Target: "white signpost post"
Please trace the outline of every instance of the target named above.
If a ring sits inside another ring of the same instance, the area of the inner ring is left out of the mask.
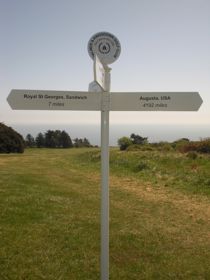
[[[109,111],[197,111],[203,102],[198,92],[116,92],[110,93],[110,69],[107,65],[112,63],[119,57],[121,50],[120,42],[115,36],[107,32],[99,32],[92,36],[88,44],[88,51],[90,56],[94,61],[94,81],[89,86],[89,92],[81,91],[57,91],[35,90],[19,90],[15,89],[11,91],[7,99],[9,104],[13,110],[76,110],[101,111],[101,262],[101,280],[109,280]]]

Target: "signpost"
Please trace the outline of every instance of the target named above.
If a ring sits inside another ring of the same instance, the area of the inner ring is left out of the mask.
[[[36,90],[12,90],[7,99],[9,104],[13,110],[72,110],[101,111],[104,106],[105,101],[110,111],[197,111],[202,104],[202,100],[198,92],[114,92],[107,94],[109,91],[103,91],[100,85],[95,92],[77,91],[58,91]],[[104,83],[103,88],[106,89],[106,85]]]
[[[107,32],[99,32],[91,37],[88,44],[88,51],[90,56],[94,61],[94,81],[89,86],[89,92],[81,91],[57,91],[35,90],[12,90],[7,98],[8,102],[12,109],[17,110],[76,110],[101,111],[101,280],[109,280],[109,111],[197,111],[203,102],[198,92],[116,92],[110,93],[110,73],[111,69],[107,65],[112,63],[119,57],[121,50],[120,42],[115,36]]]

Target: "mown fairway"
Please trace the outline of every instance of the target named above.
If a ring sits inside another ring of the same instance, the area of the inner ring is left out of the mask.
[[[29,280],[38,279],[92,280],[99,279],[100,239],[100,152],[96,149],[50,149],[31,149],[20,155],[11,154],[5,155],[0,155],[0,279],[6,280],[25,279]],[[194,160],[177,153],[165,153],[156,151],[134,152],[121,152],[113,150],[110,157],[111,167],[110,190],[110,279],[116,280],[161,279],[210,279],[210,158],[206,156],[200,156]]]

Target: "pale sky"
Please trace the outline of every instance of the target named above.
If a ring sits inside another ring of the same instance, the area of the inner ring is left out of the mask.
[[[109,121],[113,124],[160,124],[210,125],[210,0],[108,0],[104,1],[94,0],[0,0],[0,122],[10,125],[17,124],[100,124],[100,112],[58,111],[13,111],[7,103],[6,99],[11,89],[76,90],[88,90],[88,85],[93,79],[93,62],[90,58],[87,51],[87,44],[91,36],[100,31],[106,31],[112,33],[119,39],[122,48],[120,58],[111,65],[111,91],[198,91],[204,101],[199,112],[111,112]]]

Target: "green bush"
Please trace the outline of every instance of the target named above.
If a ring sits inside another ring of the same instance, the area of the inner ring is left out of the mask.
[[[192,151],[190,151],[189,153],[188,151],[187,157],[193,160],[195,160],[198,156],[196,152]]]
[[[161,150],[165,152],[172,151],[173,149],[171,145],[171,144],[166,142],[166,143],[163,144],[161,148]]]
[[[126,150],[129,151],[135,151],[142,150],[142,145],[132,144],[129,146],[128,146]]]
[[[138,162],[134,168],[133,169],[134,172],[139,172],[149,168],[148,164],[145,162]]]
[[[132,146],[132,142],[130,138],[123,136],[125,137],[123,137],[119,139],[118,140],[118,145],[120,146],[120,150],[126,150],[131,144]]]
[[[23,153],[24,151],[25,145],[23,137],[13,129],[12,128],[7,126],[2,123],[0,123],[0,153]]]
[[[182,152],[184,152],[184,150],[183,150],[185,146],[186,146],[190,143],[193,143],[191,142],[186,138],[182,138],[180,139],[175,141],[171,144],[173,148],[177,151]]]

